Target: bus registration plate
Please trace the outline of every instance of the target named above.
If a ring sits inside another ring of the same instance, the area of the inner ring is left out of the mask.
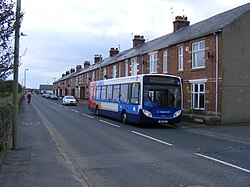
[[[168,120],[158,120],[158,123],[168,123]]]

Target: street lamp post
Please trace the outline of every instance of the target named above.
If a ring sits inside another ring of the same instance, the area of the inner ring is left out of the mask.
[[[26,89],[26,72],[30,69],[25,69],[24,74],[24,89]]]
[[[16,11],[15,30],[15,37],[14,56],[13,79],[13,108],[12,127],[12,143],[13,149],[18,149],[19,147],[19,137],[18,124],[19,120],[18,115],[18,75],[19,57],[19,47],[20,29],[20,16],[21,4],[21,0],[17,0],[16,5]]]
[[[56,94],[56,87],[55,84],[56,86],[55,80],[56,82],[56,78],[54,76],[53,79],[54,80],[53,83],[53,94],[57,95]]]

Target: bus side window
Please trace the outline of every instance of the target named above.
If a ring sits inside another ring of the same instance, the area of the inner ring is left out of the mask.
[[[132,84],[131,85],[131,99],[130,103],[133,104],[139,104],[139,92],[140,90],[139,83],[134,83]]]
[[[107,101],[110,101],[108,102],[112,101],[112,91],[113,87],[114,86],[110,85],[108,86],[107,87]]]
[[[114,85],[113,90],[113,101],[115,102],[119,102],[120,89],[120,85]]]
[[[128,84],[122,84],[121,87],[120,102],[127,103],[128,101]]]
[[[95,97],[94,96],[94,92],[95,88],[93,87],[92,86],[89,90],[89,97],[92,101]]]
[[[101,91],[101,87],[96,87],[96,100],[100,100]]]
[[[106,95],[107,91],[106,86],[102,86],[101,91],[101,99],[102,101],[106,101]]]

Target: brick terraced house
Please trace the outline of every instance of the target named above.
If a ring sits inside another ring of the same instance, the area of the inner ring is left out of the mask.
[[[190,25],[186,16],[177,16],[173,22],[174,32],[147,42],[145,42],[144,36],[139,35],[135,35],[133,39],[133,47],[121,52],[116,48],[110,48],[109,57],[103,59],[100,55],[95,55],[93,64],[87,61],[84,64],[83,68],[78,64],[76,68],[66,72],[61,78],[54,82],[56,90],[57,96],[73,95],[79,99],[87,99],[88,95],[88,83],[93,80],[107,79],[149,73],[159,73],[180,76],[183,80],[184,104],[184,118],[188,116],[189,118],[196,122],[209,123],[209,119],[213,119],[218,120],[222,123],[250,122],[250,21],[250,3],[244,5],[217,15],[192,25]]]

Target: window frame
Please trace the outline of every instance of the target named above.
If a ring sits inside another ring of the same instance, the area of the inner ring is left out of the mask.
[[[179,46],[178,49],[178,69],[179,71],[183,71],[184,68],[183,67],[184,63],[182,62],[184,61],[183,58],[183,46]]]
[[[150,73],[157,73],[157,53],[159,52],[151,52],[153,53],[149,53],[149,62],[150,68],[149,69]]]
[[[164,51],[163,52],[163,73],[168,73],[168,51],[166,50]]]
[[[106,72],[107,73],[106,71],[106,67],[104,67],[103,70],[103,79],[105,80],[107,76]]]
[[[135,58],[131,58],[131,76],[136,75],[137,75],[137,57],[133,57]]]
[[[196,69],[205,68],[205,47],[206,49],[205,44],[205,40],[203,40],[196,42],[192,43],[192,69]],[[200,66],[201,63],[199,63],[198,54],[199,56],[201,52],[202,54],[200,55],[204,54],[203,57],[202,59],[201,57],[202,61],[202,65]],[[204,44],[204,48],[201,48],[201,44],[204,43],[203,46]],[[197,49],[195,49],[195,45],[199,45],[197,47]]]
[[[92,71],[92,75],[91,76],[92,80],[90,81],[94,81],[95,79],[95,71]]]
[[[117,69],[116,65],[113,65],[112,72],[112,78],[116,78],[117,70]]]
[[[128,60],[125,60],[125,76],[128,76]]]

